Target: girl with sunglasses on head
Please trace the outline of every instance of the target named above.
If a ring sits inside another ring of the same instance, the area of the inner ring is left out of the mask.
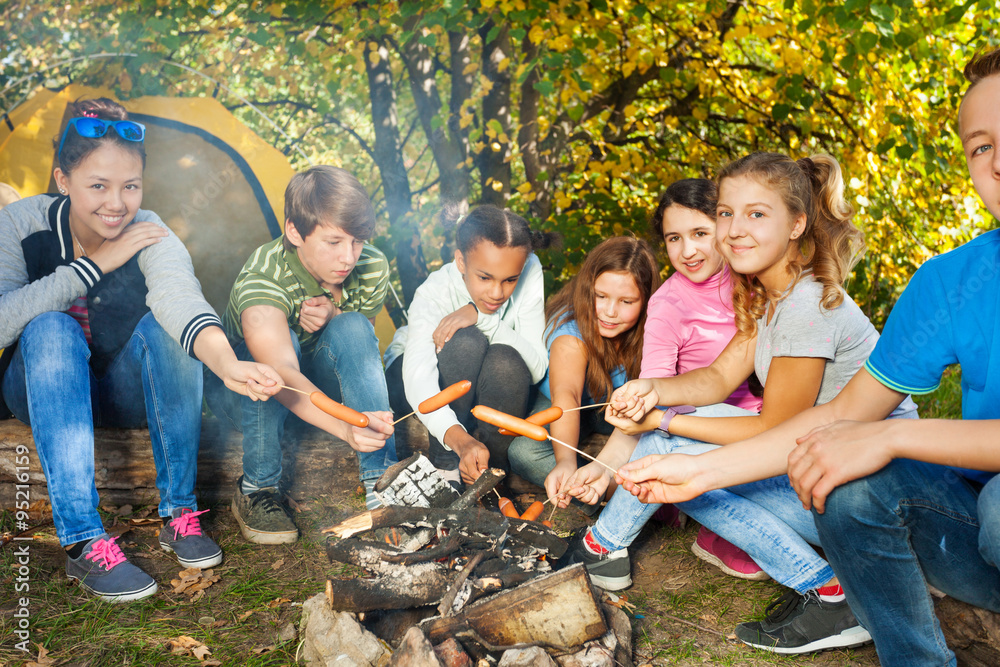
[[[94,426],[149,427],[160,495],[159,513],[164,522],[158,542],[185,567],[210,567],[222,561],[222,551],[200,528],[194,489],[202,403],[202,360],[232,390],[265,400],[279,390],[280,378],[269,366],[236,360],[215,312],[204,299],[184,245],[153,212],[141,210],[145,127],[128,120],[123,106],[102,97],[70,104],[71,117],[57,144],[56,195],[38,195],[13,203],[0,211],[0,336],[3,409],[29,425],[47,482],[58,538],[67,552],[67,574],[96,596],[116,602],[139,599],[156,593],[156,581],[129,561],[102,526],[94,477]]]

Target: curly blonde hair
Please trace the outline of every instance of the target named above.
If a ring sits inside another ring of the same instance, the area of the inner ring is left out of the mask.
[[[831,155],[821,154],[794,160],[784,154],[757,152],[736,160],[722,169],[717,178],[720,188],[724,179],[745,176],[778,193],[792,217],[806,214],[806,226],[798,241],[802,258],[791,261],[790,268],[796,282],[804,271],[810,270],[823,287],[822,308],[835,309],[843,302],[844,294],[842,287],[851,270],[865,254],[864,233],[853,223],[854,209],[844,198],[844,182],[839,163]],[[782,295],[766,289],[754,275],[734,274],[733,301],[737,327],[741,333],[750,336],[756,334],[756,321],[764,315],[768,302],[780,300]]]

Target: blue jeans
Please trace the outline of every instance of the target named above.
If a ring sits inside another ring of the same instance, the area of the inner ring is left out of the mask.
[[[97,508],[99,499],[95,484],[94,426],[137,428],[148,424],[157,474],[156,483],[160,495],[159,514],[166,517],[178,508],[197,509],[194,488],[201,423],[202,391],[202,364],[191,357],[161,328],[151,313],[144,316],[136,326],[133,334],[101,378],[96,378],[89,365],[90,351],[81,326],[68,314],[48,311],[26,325],[3,381],[3,398],[16,417],[31,426],[35,444],[47,482],[57,534],[63,546],[97,537],[105,532]]]
[[[357,312],[345,312],[334,317],[321,332],[313,350],[306,354],[302,353],[296,334],[290,330],[291,339],[303,373],[326,395],[360,412],[390,410],[384,372],[373,327],[365,316]],[[243,433],[243,476],[246,490],[278,486],[282,473],[282,458],[281,439],[285,421],[290,411],[277,400],[255,401],[228,391],[220,383],[209,380],[213,411],[218,406]],[[394,436],[389,436],[383,448],[370,452],[357,452],[361,481],[378,479],[389,466],[397,462]],[[253,360],[245,342],[234,347],[240,360]]]
[[[786,475],[743,485],[707,492],[696,499],[675,505],[707,528],[746,552],[775,580],[802,593],[823,585],[833,577],[833,570],[809,544],[819,545],[819,538],[811,514],[803,509]],[[660,505],[643,503],[623,489],[617,489],[592,530],[595,540],[607,549],[615,550],[629,546]],[[718,447],[684,437],[670,436],[657,430],[642,436],[630,460],[635,460],[651,454],[679,453],[698,454]],[[694,415],[704,417],[744,416],[756,414],[724,403],[698,408]]]
[[[954,665],[957,659],[947,646],[926,587],[926,582],[951,596],[982,608],[1000,612],[1000,481],[995,477],[982,488],[946,467],[899,458],[874,474],[836,488],[827,499],[825,513],[814,516],[826,554],[836,569],[852,610],[873,637],[882,666]]]

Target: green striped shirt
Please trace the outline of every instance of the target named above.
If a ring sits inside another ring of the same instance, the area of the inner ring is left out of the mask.
[[[317,296],[333,298],[305,268],[295,252],[288,252],[283,248],[283,236],[258,248],[249,258],[236,279],[222,323],[230,340],[235,345],[244,340],[241,315],[246,308],[257,305],[269,305],[277,308],[286,314],[288,325],[297,336],[303,353],[311,351],[320,332],[308,333],[299,324],[302,303],[308,299]],[[341,300],[333,302],[341,311],[359,312],[373,319],[381,308],[387,294],[389,279],[389,262],[380,250],[366,243],[355,267],[343,283]]]

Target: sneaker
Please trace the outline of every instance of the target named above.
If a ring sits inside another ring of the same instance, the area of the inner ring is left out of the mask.
[[[72,558],[67,555],[66,572],[69,578],[77,580],[84,589],[104,600],[112,602],[123,602],[141,599],[157,593],[157,584],[148,574],[128,561],[116,543],[117,536],[112,538],[105,534],[87,541],[79,558]]]
[[[857,621],[846,600],[838,602],[823,602],[813,590],[803,595],[791,589],[767,607],[764,621],[744,623],[737,626],[734,632],[739,640],[753,647],[781,654],[801,654],[833,649],[856,647],[873,641],[870,635]]]
[[[159,542],[162,549],[175,554],[180,565],[186,568],[194,567],[201,569],[212,567],[221,563],[223,555],[221,548],[209,537],[202,532],[198,517],[209,510],[204,510],[196,512],[186,508],[173,511],[171,520],[164,525],[159,534]]]
[[[242,475],[237,482],[237,486],[231,505],[231,509],[239,524],[243,535],[248,541],[259,544],[282,544],[295,542],[298,537],[298,530],[276,487],[267,487],[245,495],[241,489]]]
[[[695,541],[692,545],[691,550],[698,558],[715,566],[731,576],[748,580],[761,581],[770,579],[769,575],[761,569],[753,559],[745,552],[708,529],[702,526]]]
[[[588,549],[583,541],[589,529],[584,528],[574,535],[566,552],[558,562],[559,569],[578,563],[583,563],[594,584],[608,591],[616,591],[626,589],[632,585],[630,573],[630,561],[627,549],[621,549],[605,554],[597,554]]]

